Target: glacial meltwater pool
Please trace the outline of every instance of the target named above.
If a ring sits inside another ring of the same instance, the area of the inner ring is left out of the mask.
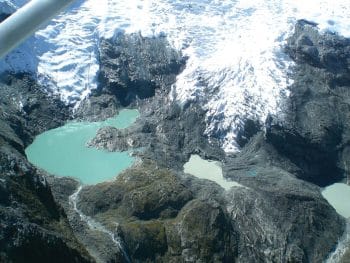
[[[236,182],[227,180],[223,177],[222,168],[220,162],[215,161],[211,161],[203,159],[198,155],[191,155],[191,156],[188,162],[184,164],[184,172],[195,176],[199,178],[214,181],[226,190],[228,190],[234,186],[243,186]]]
[[[326,187],[322,192],[323,197],[335,208],[338,213],[346,218],[350,218],[350,186],[346,184],[342,183],[336,183]]]
[[[47,131],[37,136],[32,144],[26,148],[26,154],[29,161],[36,166],[43,169],[48,172],[57,176],[70,176],[78,179],[84,184],[94,184],[111,179],[117,175],[118,173],[132,165],[134,158],[129,155],[129,152],[109,152],[92,148],[86,146],[86,143],[92,139],[100,128],[106,126],[111,126],[122,129],[127,127],[133,123],[139,115],[138,110],[122,110],[114,117],[101,122],[70,122],[61,127]]]

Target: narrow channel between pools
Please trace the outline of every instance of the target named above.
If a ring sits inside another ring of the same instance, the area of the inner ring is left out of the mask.
[[[92,139],[100,128],[107,126],[111,126],[121,129],[126,128],[135,122],[140,113],[136,110],[130,110],[126,109],[119,112],[119,114],[102,122],[69,122],[65,125],[61,127],[47,131],[37,136],[31,145],[28,146],[25,151],[29,161],[36,166],[56,176],[66,176],[73,177],[79,180],[84,184],[94,184],[111,179],[133,164],[134,158],[127,152],[109,152],[86,146],[86,143]]]

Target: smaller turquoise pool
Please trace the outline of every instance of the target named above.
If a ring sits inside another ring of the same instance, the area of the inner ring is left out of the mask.
[[[32,144],[26,148],[26,154],[29,161],[36,166],[43,169],[48,172],[57,176],[70,176],[78,179],[84,184],[94,184],[111,179],[123,170],[131,166],[135,159],[127,152],[109,152],[92,148],[86,146],[86,143],[92,139],[100,128],[107,126],[112,126],[121,129],[130,126],[140,114],[137,110],[122,110],[119,114],[114,117],[101,122],[70,122],[61,127],[47,131],[37,136]]]
[[[215,182],[219,185],[226,190],[228,190],[232,187],[242,187],[242,185],[234,181],[230,181],[223,177],[222,167],[220,162],[215,161],[211,161],[203,159],[198,155],[191,155],[189,161],[184,164],[184,172],[190,174],[197,177],[197,178],[210,180]]]
[[[350,218],[350,186],[346,184],[342,183],[336,183],[326,187],[322,192],[323,197],[334,207],[339,214],[346,218]]]

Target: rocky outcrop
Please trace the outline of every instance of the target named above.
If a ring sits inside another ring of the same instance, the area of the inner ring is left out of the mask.
[[[110,92],[117,97],[120,103],[124,106],[128,105],[137,98],[142,99],[154,96],[156,89],[168,89],[169,86],[174,83],[176,76],[184,65],[185,61],[180,54],[170,47],[165,37],[159,37],[155,38],[143,37],[139,34],[125,35],[121,34],[116,37],[114,41],[108,40],[102,40],[100,44],[100,60],[101,68],[99,78],[102,91],[106,91]]]
[[[124,242],[126,251],[132,262],[180,262],[184,261],[223,262],[230,262],[234,261],[237,246],[232,226],[224,207],[220,201],[212,197],[204,199],[193,194],[190,187],[183,181],[167,169],[158,168],[154,163],[146,161],[118,176],[114,182],[97,184],[97,185],[84,187],[79,196],[78,205],[83,213],[101,222],[111,231],[116,231]],[[116,223],[119,226],[115,229]]]
[[[268,141],[272,143],[281,154],[287,157],[300,168],[298,177],[322,186],[348,176],[349,144],[349,128],[350,106],[349,101],[350,95],[349,91],[350,85],[350,40],[331,33],[319,34],[315,25],[306,21],[299,21],[296,26],[294,34],[288,41],[286,50],[296,63],[293,77],[294,83],[290,88],[291,94],[289,99],[286,103],[286,119],[279,119],[272,117],[268,120],[268,124],[266,136]]]
[[[146,158],[156,161],[160,166],[182,170],[183,165],[189,158],[192,153],[196,153],[208,158],[219,160],[223,159],[225,154],[219,146],[218,140],[212,139],[210,144],[204,133],[206,125],[204,121],[205,111],[193,103],[183,107],[179,106],[176,102],[168,100],[167,94],[159,94],[151,100],[145,103],[139,104],[141,116],[138,122],[130,128],[124,130],[120,130],[110,127],[106,127],[99,130],[95,138],[88,144],[91,146],[106,149],[110,151],[120,150],[123,151],[133,149],[143,149],[136,154],[142,158]]]
[[[87,100],[83,102],[76,112],[76,117],[85,119],[104,118],[117,111],[123,105],[132,105],[138,108],[141,114],[138,122],[128,129],[120,130],[110,127],[102,128],[97,135],[88,145],[94,147],[103,148],[111,151],[144,148],[139,154],[142,158],[148,158],[154,160],[161,166],[181,169],[184,162],[189,158],[190,154],[195,152],[216,159],[223,159],[224,153],[218,146],[218,142],[214,138],[210,144],[204,134],[205,128],[205,111],[194,103],[180,106],[176,101],[169,99],[169,93],[176,80],[176,75],[180,73],[186,60],[181,54],[170,47],[165,37],[151,38],[145,38],[137,34],[120,35],[114,40],[101,40],[101,81],[100,88]],[[138,94],[138,90],[145,92],[151,92],[143,95]]]
[[[228,209],[232,218],[241,234],[240,241],[239,257],[242,262],[322,262],[335,247],[338,240],[345,228],[345,222],[323,198],[318,187],[312,184],[299,179],[294,175],[299,168],[289,160],[279,154],[273,146],[266,142],[263,134],[259,133],[251,140],[237,157],[227,161],[224,175],[246,186],[228,194]]]
[[[323,186],[347,176],[347,165],[348,123],[349,108],[347,91],[349,84],[346,77],[349,73],[349,40],[330,33],[319,34],[314,24],[300,20],[296,25],[294,33],[287,42],[286,50],[296,63],[293,76],[294,83],[290,88],[291,95],[285,103],[285,112],[283,116],[270,116],[267,121],[266,132],[257,134],[242,150],[237,156],[226,160],[225,175],[248,187],[239,189],[230,199],[231,205],[230,209],[232,218],[237,224],[242,240],[239,255],[251,262],[263,261],[284,262],[322,262],[332,250],[344,229],[345,223],[321,196],[320,191],[314,184]]]
[[[112,40],[101,39],[100,44],[100,69],[98,78],[99,82],[99,88],[93,91],[89,99],[83,102],[76,112],[76,117],[90,118],[105,118],[107,114],[114,115],[120,107],[124,107],[135,103],[141,99],[149,98],[155,95],[157,90],[168,92],[170,85],[174,83],[177,74],[181,71],[185,64],[186,59],[181,54],[170,47],[166,37],[162,36],[153,38],[143,37],[139,34],[120,34]]]
[[[63,210],[54,200],[50,188],[45,179],[25,158],[24,149],[33,139],[36,134],[59,125],[68,117],[68,111],[59,100],[44,94],[39,87],[29,76],[20,75],[2,74],[0,84],[1,93],[0,100],[0,236],[0,262],[93,262],[85,249],[77,242]]]
[[[279,186],[275,191],[271,191],[272,187],[268,185],[267,190],[256,188],[249,189],[241,188],[231,198],[231,205],[230,210],[232,218],[237,225],[239,233],[241,233],[240,243],[239,258],[243,262],[322,262],[333,249],[343,231],[343,223],[339,216],[335,212],[316,190],[311,197],[303,191],[296,193],[292,187],[288,191],[282,192]],[[277,180],[281,178],[276,177],[274,178],[268,178]],[[283,181],[288,179],[284,178]]]
[[[289,126],[271,117],[266,134],[260,132],[253,136],[260,128],[252,122],[242,137],[252,138],[248,144],[242,140],[243,152],[228,158],[220,149],[213,137],[210,144],[203,134],[205,129],[204,118],[204,111],[193,102],[181,106],[169,99],[166,89],[145,102],[140,101],[141,118],[135,125],[125,130],[120,130],[109,127],[101,129],[89,145],[111,150],[143,149],[137,155],[145,161],[151,159],[160,167],[169,167],[191,192],[193,197],[185,202],[166,222],[172,222],[185,227],[176,231],[183,233],[181,244],[191,244],[186,249],[181,245],[174,245],[173,240],[179,240],[178,235],[174,234],[170,225],[164,223],[160,212],[148,219],[121,212],[123,200],[127,194],[111,182],[108,187],[87,188],[82,193],[80,206],[86,208],[85,212],[107,224],[112,219],[106,219],[106,215],[114,214],[113,218],[122,221],[119,232],[124,241],[133,260],[181,261],[186,260],[192,262],[198,259],[208,262],[217,260],[232,261],[236,258],[241,262],[319,262],[325,259],[335,246],[345,227],[345,223],[335,211],[323,198],[318,187],[300,179],[307,179],[311,176],[322,178],[320,171],[324,168],[317,166],[317,156],[312,155],[313,161],[309,164],[311,168],[305,167],[290,154],[294,150],[281,148],[284,145],[298,146],[292,136],[277,137],[275,122],[279,122],[282,131],[287,131]],[[198,179],[184,179],[181,172],[183,164],[192,153],[198,153],[205,157],[218,160],[225,160],[225,176],[240,182],[246,187],[232,189],[227,193],[214,183],[206,182],[198,183]],[[211,226],[222,219],[222,229],[216,229],[211,232],[211,257],[207,257],[202,253],[201,246],[193,240],[202,240],[206,244],[208,237],[202,232],[196,232],[197,224],[200,229]],[[141,208],[154,206],[143,194],[141,199],[135,194],[127,205],[133,214],[131,207]],[[313,149],[311,143],[307,141],[298,147],[305,158],[302,148],[311,149],[320,156],[324,153],[318,148]],[[213,221],[202,218],[202,207],[208,207],[210,215],[215,214]],[[104,196],[112,195],[113,190],[123,194],[113,198],[113,205],[106,203]],[[151,251],[150,247],[137,240],[152,240],[154,253],[145,255],[140,252]],[[332,144],[335,138],[321,137],[318,142]],[[157,187],[153,185],[146,191],[151,198]],[[285,120],[295,119],[292,111],[288,109]],[[134,170],[129,170],[130,178],[136,178]],[[143,181],[149,168],[143,167]],[[212,250],[217,245],[221,252],[217,253]],[[299,100],[299,95],[295,95],[291,100]],[[225,241],[219,245],[215,244],[219,239]],[[126,188],[130,181],[124,178]],[[168,251],[182,251],[175,253],[170,255]],[[189,206],[193,214],[186,211]],[[94,200],[100,200],[93,206]],[[133,222],[126,224],[124,220]],[[221,230],[227,234],[221,235]]]
[[[219,187],[207,181],[199,182],[193,178],[175,176],[170,170],[158,167],[154,162],[146,160],[119,175],[116,180],[82,188],[77,197],[76,205],[79,210],[80,218],[74,217],[74,213],[68,211],[68,215],[78,237],[97,262],[181,262],[185,261],[222,262],[234,262],[237,252],[237,237],[224,206],[224,200]],[[54,191],[55,198],[64,204],[64,208],[69,210],[68,198],[74,191],[74,180],[49,177]],[[119,250],[112,246],[113,240],[118,242]],[[82,217],[87,221],[90,225],[82,224]]]

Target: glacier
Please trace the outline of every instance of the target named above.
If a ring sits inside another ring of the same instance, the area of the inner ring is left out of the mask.
[[[206,135],[220,138],[223,149],[228,153],[240,151],[236,141],[237,134],[242,128],[247,118],[264,123],[268,114],[282,114],[283,100],[289,96],[288,86],[294,81],[288,75],[294,64],[284,54],[282,48],[297,19],[305,19],[317,23],[320,32],[331,31],[350,38],[350,0],[339,1],[331,0],[310,1],[294,0],[196,0],[189,2],[178,0],[78,0],[67,10],[59,15],[20,46],[0,61],[0,72],[27,72],[33,75],[50,93],[59,94],[63,101],[75,107],[97,86],[99,43],[102,38],[110,39],[116,37],[121,33],[130,33],[137,32],[146,37],[165,35],[172,46],[188,57],[186,68],[178,77],[169,96],[180,104],[184,104],[189,101],[195,101],[207,110],[206,122],[207,124]],[[0,0],[0,12],[10,14],[28,1],[24,0]]]

